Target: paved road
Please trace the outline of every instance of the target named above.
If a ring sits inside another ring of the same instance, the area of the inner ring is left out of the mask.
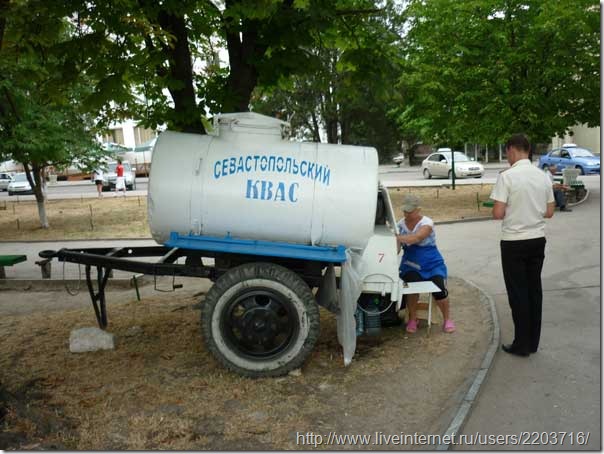
[[[543,271],[544,300],[543,329],[540,351],[529,358],[518,358],[500,351],[496,355],[493,366],[463,431],[464,435],[481,434],[482,438],[489,434],[495,435],[518,434],[522,432],[567,432],[565,445],[529,446],[464,446],[463,449],[582,449],[601,450],[601,382],[600,231],[600,179],[596,178],[583,178],[591,193],[587,202],[574,208],[573,213],[557,213],[547,224],[546,258]],[[500,221],[485,221],[483,222],[443,225],[437,227],[438,242],[452,275],[462,276],[473,281],[494,297],[501,324],[502,341],[507,343],[513,339],[513,327],[501,270],[499,247]],[[576,437],[577,432],[589,433],[589,444],[579,447]],[[575,432],[572,446],[570,432]]]
[[[55,184],[49,184],[47,187],[47,194],[49,199],[80,198],[97,197],[97,190],[95,185],[89,180],[81,181],[69,181],[59,182]],[[136,189],[127,191],[127,196],[147,196],[148,178],[137,178]],[[34,195],[27,195],[9,196],[7,192],[0,192],[0,201],[27,200],[34,200]],[[105,191],[104,196],[112,196],[113,194]]]
[[[392,181],[423,181],[430,182],[430,184],[439,184],[451,181],[444,177],[434,177],[429,180],[425,180],[421,172],[421,168],[417,166],[411,167],[398,167],[395,165],[383,165],[379,167],[380,180],[387,184]],[[485,173],[482,178],[471,178],[458,180],[458,181],[465,182],[480,183],[486,180],[496,179],[499,172],[502,168],[508,167],[508,163],[485,164]]]
[[[399,167],[395,165],[384,165],[379,167],[380,180],[386,184],[405,184],[432,185],[447,184],[450,180],[443,178],[434,178],[430,180],[424,180],[419,166],[410,167]],[[96,197],[96,186],[89,180],[83,180],[79,181],[65,181],[47,185],[49,199],[89,197]],[[500,169],[506,167],[507,164],[494,163],[486,165],[485,174],[483,178],[477,179],[467,179],[459,180],[460,184],[490,183],[495,179]],[[142,196],[147,194],[148,184],[148,178],[139,176],[136,180],[136,190],[127,192],[129,196]],[[7,192],[0,192],[0,200],[16,200],[15,196],[9,197]],[[34,196],[19,196],[19,199],[28,200],[33,200]]]

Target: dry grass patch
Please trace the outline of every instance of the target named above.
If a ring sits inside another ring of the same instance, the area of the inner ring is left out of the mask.
[[[40,229],[36,202],[30,201],[11,201],[0,203],[0,240],[30,241],[45,240],[129,238],[151,237],[147,220],[147,197],[131,197],[123,198],[110,195],[100,199],[51,200],[47,202],[47,211],[51,228],[47,229]],[[433,187],[391,188],[390,192],[397,218],[402,218],[401,206],[403,195],[410,192],[421,196],[423,205],[422,212],[436,221],[447,221],[489,216],[490,209],[482,207],[482,201],[488,200],[492,185],[473,185],[471,186],[458,186],[454,191],[445,187],[437,188]]]
[[[235,450],[310,449],[296,442],[296,435],[311,431],[318,435],[334,431],[340,434],[409,433],[440,433],[449,420],[445,410],[452,407],[468,377],[479,365],[487,345],[490,331],[486,309],[480,305],[477,291],[450,278],[452,309],[458,325],[457,334],[447,336],[435,325],[429,338],[422,327],[415,336],[407,336],[400,327],[387,328],[379,338],[359,339],[355,358],[351,366],[344,368],[333,315],[322,310],[320,339],[316,348],[299,375],[250,380],[229,372],[219,365],[204,346],[200,335],[198,298],[186,291],[165,295],[156,295],[143,300],[117,303],[109,298],[109,331],[116,335],[116,350],[81,354],[69,354],[68,341],[71,329],[96,325],[92,308],[22,316],[8,316],[0,318],[0,342],[4,348],[0,360],[0,382],[4,388],[7,412],[0,424],[0,449],[17,448],[100,450],[152,449]],[[400,449],[400,446],[381,446],[380,449]],[[322,449],[339,449],[333,445]]]
[[[397,220],[403,218],[403,213],[401,207],[404,195],[410,193],[420,197],[422,204],[422,213],[436,221],[448,221],[487,217],[491,216],[491,208],[482,207],[482,202],[488,201],[493,185],[457,185],[455,190],[445,187],[412,187],[390,188],[389,190]]]
[[[0,240],[13,240],[24,241],[78,239],[129,238],[151,237],[147,221],[147,197],[125,197],[106,196],[101,199],[83,199],[51,200],[47,201],[46,208],[51,228],[47,229],[40,228],[37,204],[33,201],[6,202],[0,205],[4,210],[0,211]]]

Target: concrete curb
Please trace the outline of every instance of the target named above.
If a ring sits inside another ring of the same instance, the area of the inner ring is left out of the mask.
[[[462,223],[484,221],[495,220],[490,216],[481,216],[483,217],[468,218],[456,220],[440,221],[435,221],[434,224],[437,225],[455,224],[460,223]]]
[[[151,237],[137,237],[131,238],[118,237],[113,238],[75,239],[68,239],[54,240],[50,239],[42,240],[0,240],[0,244],[7,243],[23,243],[27,244],[40,243],[58,243],[81,242],[97,242],[120,241],[124,242],[129,241],[151,241],[154,239]]]
[[[7,290],[30,291],[56,291],[69,289],[71,291],[79,291],[88,292],[84,275],[81,279],[0,279],[0,291]],[[106,290],[115,289],[127,289],[134,288],[132,278],[112,278],[107,281]],[[138,288],[144,286],[151,282],[147,276],[137,277]],[[95,290],[96,292],[96,280],[93,280]]]
[[[481,288],[472,282],[468,280],[461,278],[464,282],[480,291],[480,302],[489,306],[493,327],[493,331],[491,341],[488,349],[479,368],[476,372],[471,385],[461,402],[449,426],[444,432],[441,437],[441,442],[449,439],[449,443],[442,443],[435,449],[439,451],[449,450],[453,446],[452,442],[457,434],[459,434],[478,395],[480,389],[491,367],[495,354],[499,348],[500,338],[500,327],[494,300]]]

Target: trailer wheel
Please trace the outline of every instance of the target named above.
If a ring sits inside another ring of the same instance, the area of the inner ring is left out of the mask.
[[[301,366],[314,347],[319,335],[319,309],[307,284],[295,273],[279,265],[258,262],[241,265],[228,271],[219,278],[207,294],[202,308],[201,321],[203,335],[208,348],[223,365],[240,374],[251,377],[279,376]]]

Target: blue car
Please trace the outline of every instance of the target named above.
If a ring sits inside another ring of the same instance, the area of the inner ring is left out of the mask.
[[[594,174],[600,174],[600,157],[592,154],[590,150],[579,147],[574,144],[565,144],[560,148],[554,149],[545,155],[541,156],[539,160],[539,167],[545,169],[551,165],[557,165],[557,172],[562,172],[564,168],[575,168],[581,170],[581,175]]]

